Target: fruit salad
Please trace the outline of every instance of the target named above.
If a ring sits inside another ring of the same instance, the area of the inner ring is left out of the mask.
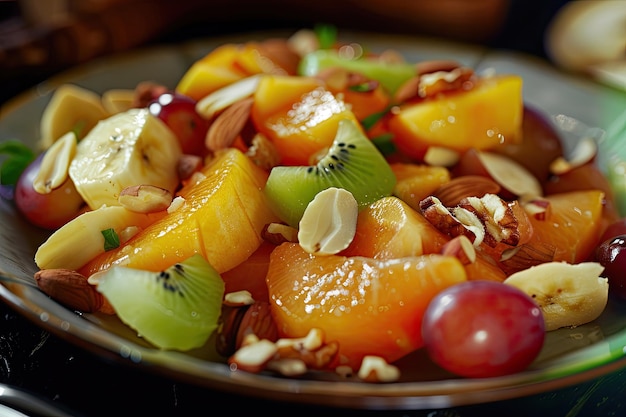
[[[331,372],[360,381],[389,383],[402,377],[401,359],[421,349],[436,366],[463,378],[503,376],[527,369],[540,354],[547,331],[589,323],[601,316],[610,297],[626,299],[626,223],[607,177],[596,164],[597,142],[582,137],[573,152],[566,152],[559,132],[549,117],[524,103],[521,78],[514,74],[479,73],[455,61],[408,62],[396,52],[370,53],[366,45],[344,44],[326,33],[303,30],[288,38],[221,45],[191,65],[175,87],[145,81],[132,90],[108,90],[101,95],[71,84],[56,89],[41,118],[41,154],[23,153],[23,171],[15,181],[14,203],[30,222],[52,232],[34,254],[38,287],[63,305],[81,312],[116,316],[155,348],[176,350],[215,349],[234,372],[259,372],[289,377],[305,377],[311,372]]]

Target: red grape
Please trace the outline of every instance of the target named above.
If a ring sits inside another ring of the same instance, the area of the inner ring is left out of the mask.
[[[613,223],[609,224],[603,233],[599,241],[601,243],[609,239],[616,237],[620,235],[626,235],[626,217],[613,222]]]
[[[204,156],[208,153],[205,144],[205,139],[210,123],[195,111],[196,101],[189,97],[178,93],[164,93],[148,104],[148,108],[150,113],[162,120],[173,132],[178,139],[181,145],[183,153]]]
[[[604,268],[602,276],[608,279],[609,285],[609,291],[613,294],[621,298],[626,300],[626,234],[622,234],[604,240],[596,249],[595,255],[596,259]]]
[[[529,296],[513,286],[491,281],[470,281],[447,288],[437,295],[429,305],[424,316],[422,327],[422,334],[426,350],[433,361],[446,370],[463,377],[494,377],[522,371],[536,358],[542,348],[545,335],[545,326],[542,312]]]
[[[20,176],[16,184],[14,197],[17,208],[32,224],[47,229],[53,230],[60,227],[78,215],[85,205],[84,201],[76,189],[70,177],[59,187],[46,194],[39,194],[33,187],[33,182],[40,168],[43,154],[30,163]]]

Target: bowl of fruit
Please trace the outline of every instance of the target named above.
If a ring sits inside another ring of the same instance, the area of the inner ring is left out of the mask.
[[[4,301],[49,331],[104,356],[205,386],[272,399],[361,408],[428,408],[514,398],[572,385],[626,367],[626,251],[624,158],[619,143],[626,135],[626,119],[613,105],[600,119],[584,100],[624,103],[624,94],[564,75],[541,62],[439,41],[349,33],[338,36],[331,28],[287,34],[204,40],[100,61],[42,83],[36,90],[7,105],[0,118],[2,165],[0,293]],[[547,86],[560,90],[559,101],[545,95]]]

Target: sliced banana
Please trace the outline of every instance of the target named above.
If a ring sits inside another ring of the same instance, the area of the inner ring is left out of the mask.
[[[608,301],[608,279],[601,277],[604,267],[597,262],[586,262],[578,264],[570,264],[563,262],[550,262],[535,266],[525,270],[514,273],[506,279],[503,283],[519,288],[531,297],[543,311],[546,329],[548,331],[564,327],[571,327],[581,325],[592,321],[599,317],[604,310]]]
[[[79,139],[83,138],[99,121],[109,116],[102,103],[99,95],[91,91],[72,84],[64,84],[55,91],[44,111],[40,123],[41,143],[42,149],[47,149],[57,140],[68,132],[74,132]]]
[[[177,167],[182,153],[180,145],[175,135],[163,122],[149,113],[147,109],[132,109],[115,115],[98,123],[78,145],[76,154],[70,165],[69,174],[79,192],[92,210],[96,209],[104,205],[119,205],[118,198],[124,188],[137,185],[149,185],[165,189],[173,193],[179,183]]]
[[[54,232],[37,250],[35,256],[35,263],[41,269],[50,269],[61,268],[77,270],[98,255],[105,252],[105,239],[102,233],[103,230],[112,229],[121,237],[129,238],[126,230],[132,230],[136,232],[146,227],[156,220],[159,216],[134,212],[120,206],[110,206],[83,213]]]

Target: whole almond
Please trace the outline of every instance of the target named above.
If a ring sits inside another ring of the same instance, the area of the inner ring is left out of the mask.
[[[444,206],[449,207],[455,206],[463,199],[467,197],[481,197],[487,194],[497,194],[501,188],[499,184],[487,177],[476,175],[468,175],[454,178],[442,185],[433,193],[441,202]]]
[[[83,312],[93,312],[100,311],[105,303],[104,298],[88,281],[86,277],[76,271],[65,269],[44,269],[35,273],[34,277],[39,288],[51,298],[68,307]]]
[[[250,97],[238,101],[231,105],[218,115],[209,128],[205,141],[206,147],[213,152],[230,147],[237,137],[241,132],[249,119],[252,106],[254,99]]]

